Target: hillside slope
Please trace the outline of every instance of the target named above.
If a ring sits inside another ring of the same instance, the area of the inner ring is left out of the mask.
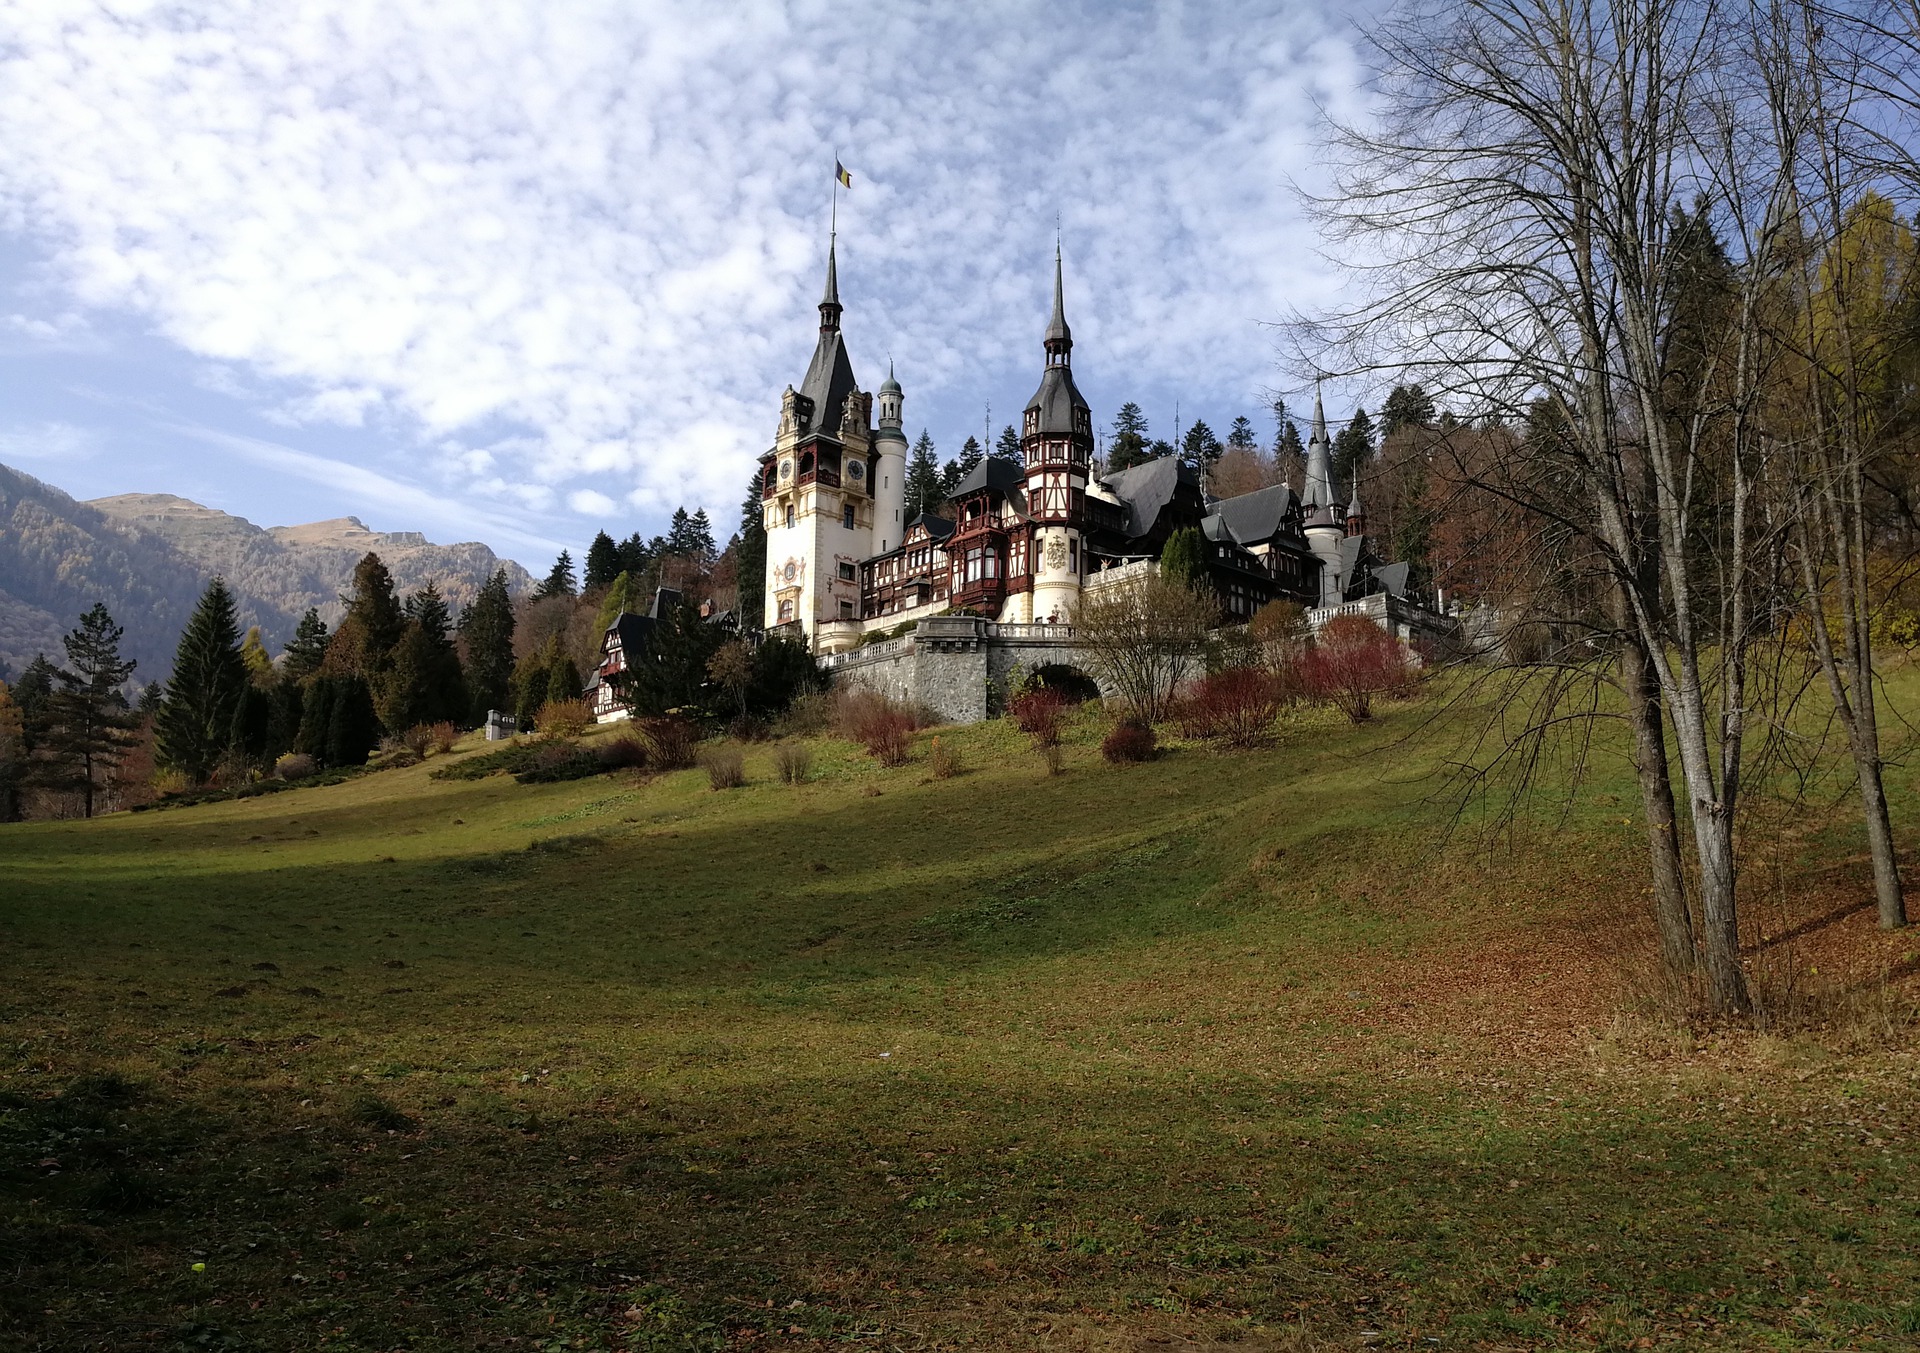
[[[173,495],[127,494],[83,502],[25,473],[0,464],[0,674],[16,674],[39,652],[60,660],[62,638],[95,601],[103,601],[125,632],[124,651],[137,660],[136,681],[165,678],[179,634],[208,578],[218,574],[235,590],[242,625],[259,625],[271,650],[283,645],[307,607],[317,607],[330,624],[338,620],[354,564],[369,550],[381,554],[403,594],[434,580],[456,610],[500,567],[516,595],[532,585],[526,570],[477,543],[435,545],[416,532],[375,533],[353,518],[269,529]]]

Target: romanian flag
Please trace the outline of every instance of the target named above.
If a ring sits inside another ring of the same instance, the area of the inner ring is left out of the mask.
[[[836,178],[840,185],[851,190],[852,184],[852,179],[850,174],[836,158],[835,169]]]

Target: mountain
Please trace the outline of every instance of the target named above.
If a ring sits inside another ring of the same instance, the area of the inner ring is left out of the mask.
[[[40,651],[59,661],[62,637],[93,602],[100,599],[126,631],[123,648],[140,662],[135,679],[147,682],[167,675],[179,634],[209,577],[219,574],[235,592],[242,625],[259,625],[270,652],[284,644],[307,607],[317,607],[330,625],[338,621],[354,565],[370,550],[382,556],[403,594],[434,580],[456,612],[498,568],[506,569],[510,589],[518,595],[532,586],[526,570],[477,543],[434,545],[418,532],[375,532],[354,517],[270,529],[173,495],[127,493],[83,503],[32,477],[0,464],[0,665],[14,675]]]

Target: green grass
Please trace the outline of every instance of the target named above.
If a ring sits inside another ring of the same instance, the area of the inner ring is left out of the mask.
[[[1438,852],[1427,757],[1397,744],[1418,716],[1402,711],[1361,732],[1303,725],[1272,751],[1222,756],[1187,747],[1138,768],[1101,764],[1090,719],[1073,729],[1066,774],[1051,779],[1003,723],[949,731],[970,771],[933,782],[923,764],[881,771],[845,743],[818,743],[812,783],[780,786],[764,747],[748,754],[749,787],[716,795],[700,771],[523,786],[509,778],[433,779],[429,764],[259,799],[0,832],[0,1343],[25,1349],[694,1349],[850,1342],[878,1348],[1192,1345],[1476,1347],[1911,1347],[1920,1331],[1920,1190],[1912,1061],[1901,1051],[1839,1057],[1813,1043],[1729,1037],[1688,1046],[1593,1032],[1542,1046],[1515,1033],[1569,1003],[1612,1009],[1589,975],[1546,968],[1530,985],[1479,977],[1486,957],[1536,953],[1639,890],[1631,784],[1617,765],[1582,790],[1568,821],[1506,853]],[[1911,822],[1912,786],[1900,780],[1896,823]],[[1597,948],[1632,949],[1605,924]]]

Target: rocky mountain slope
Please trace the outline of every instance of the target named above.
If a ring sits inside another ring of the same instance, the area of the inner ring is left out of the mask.
[[[526,570],[477,543],[434,545],[418,532],[375,532],[353,517],[270,529],[170,494],[128,494],[82,502],[26,474],[0,464],[0,671],[14,675],[39,651],[59,659],[61,638],[95,600],[103,600],[126,632],[125,649],[140,662],[136,680],[151,680],[166,675],[180,630],[209,577],[219,573],[236,592],[243,624],[260,626],[271,652],[285,642],[307,607],[317,607],[330,624],[337,621],[355,563],[370,550],[382,555],[403,594],[434,580],[455,609],[469,600],[495,569],[504,567],[516,594],[532,585]]]

